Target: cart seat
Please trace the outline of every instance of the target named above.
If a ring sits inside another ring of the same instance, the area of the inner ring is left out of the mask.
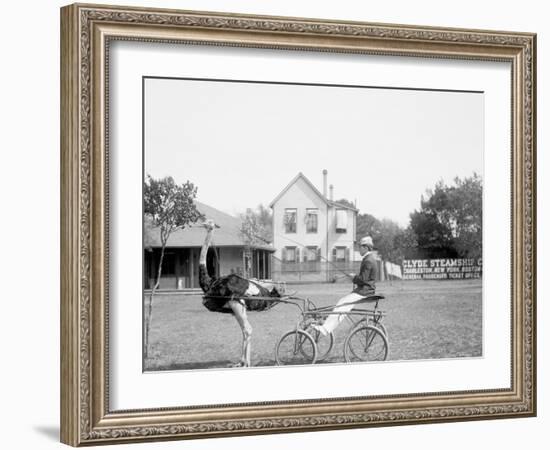
[[[382,295],[369,295],[369,296],[359,299],[352,303],[360,304],[367,303],[377,302],[380,300],[384,299],[386,298]]]

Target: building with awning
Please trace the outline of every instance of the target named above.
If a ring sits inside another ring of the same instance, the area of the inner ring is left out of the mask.
[[[275,250],[271,244],[250,244],[246,243],[240,231],[242,223],[240,219],[202,203],[195,201],[198,210],[208,219],[212,219],[219,227],[214,230],[212,242],[207,255],[207,266],[210,276],[218,276],[234,273],[247,277],[262,279],[271,279],[271,256]],[[165,251],[159,288],[182,290],[199,288],[198,277],[199,255],[207,232],[200,222],[181,230],[177,230],[170,235]],[[144,222],[144,289],[149,289],[153,286],[157,276],[161,250],[160,235],[158,228],[153,227],[150,219],[145,215]]]

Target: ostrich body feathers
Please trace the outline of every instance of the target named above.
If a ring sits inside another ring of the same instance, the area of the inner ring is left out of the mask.
[[[264,311],[275,305],[280,295],[276,289],[269,290],[260,284],[242,277],[236,274],[232,274],[213,279],[207,274],[206,268],[202,264],[199,268],[199,283],[205,295],[203,297],[203,304],[208,310],[217,312],[228,313],[233,313],[228,304],[230,298],[244,302],[246,309],[250,311]],[[273,297],[274,301],[266,300],[265,297]],[[254,297],[261,297],[261,299],[254,299]]]

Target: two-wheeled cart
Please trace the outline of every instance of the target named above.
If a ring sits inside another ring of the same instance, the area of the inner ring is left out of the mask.
[[[336,314],[344,317],[352,324],[344,342],[343,357],[346,362],[355,362],[382,361],[387,360],[389,353],[389,344],[387,330],[382,321],[386,313],[379,309],[379,301],[386,297],[379,295],[371,295],[353,302],[353,309],[345,312],[334,311],[339,307],[335,305],[317,308],[311,300],[293,296],[287,297],[283,302],[293,304],[300,309],[300,315],[295,328],[285,333],[278,341],[275,351],[275,358],[278,365],[295,365],[312,364],[322,361],[328,357],[334,345],[334,337],[332,333],[324,337],[314,325],[320,325],[330,315]]]

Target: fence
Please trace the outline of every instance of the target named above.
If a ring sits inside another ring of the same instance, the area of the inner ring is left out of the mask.
[[[279,259],[273,257],[272,272],[272,279],[276,281],[282,281],[290,283],[307,282],[337,282],[339,281],[350,282],[350,279],[344,274],[359,273],[361,261],[333,262],[329,263],[325,261],[299,262],[283,262]],[[386,275],[382,261],[380,259],[378,269],[379,280],[386,280]]]
[[[456,259],[432,259],[404,260],[402,266],[386,261],[378,260],[378,281],[399,279],[410,280],[475,279],[482,278],[482,259]],[[350,282],[349,278],[344,274],[359,273],[361,262],[328,262],[324,261],[302,262],[283,262],[273,256],[272,275],[272,280],[291,283],[306,282]]]

